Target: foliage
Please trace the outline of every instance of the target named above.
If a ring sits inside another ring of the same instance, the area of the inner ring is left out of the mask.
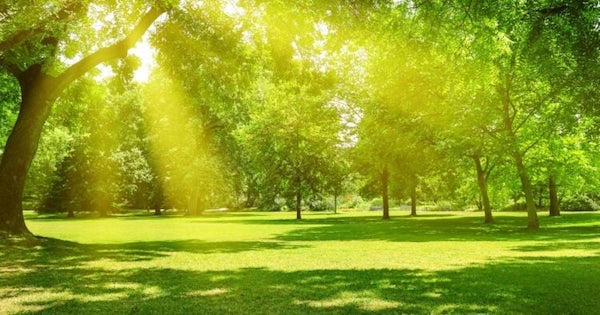
[[[16,120],[17,115],[17,111],[20,94],[18,87],[14,79],[4,72],[0,72],[0,142],[2,150],[0,153],[4,151],[4,145],[13,125]]]
[[[566,211],[596,211],[600,210],[600,206],[598,197],[591,194],[580,194],[571,197],[567,199],[561,201],[561,210]]]
[[[349,1],[335,5],[327,2],[243,1],[214,0],[201,2],[81,1],[16,2],[0,6],[0,142],[14,147],[3,153],[0,196],[11,203],[0,212],[5,223],[18,220],[22,201],[47,212],[92,210],[102,213],[126,207],[188,209],[191,214],[213,207],[328,208],[328,200],[349,195],[372,198],[420,201],[427,203],[450,202],[453,206],[484,209],[487,217],[495,209],[525,202],[531,228],[538,224],[535,206],[542,207],[550,198],[549,179],[558,182],[558,195],[567,209],[580,207],[581,196],[598,189],[597,101],[598,71],[600,37],[597,4],[588,0],[576,3],[493,1]],[[154,49],[152,66],[126,51],[148,27],[151,33],[143,40]],[[140,66],[153,68],[147,82],[135,82],[134,73]],[[105,60],[103,71],[91,67]],[[17,113],[34,118],[17,120]],[[25,195],[19,196],[22,181]],[[88,68],[86,56],[93,57]],[[8,135],[18,140],[6,142]]]

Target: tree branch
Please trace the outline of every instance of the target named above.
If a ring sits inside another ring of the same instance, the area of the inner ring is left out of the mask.
[[[39,34],[43,33],[47,28],[46,26],[51,22],[58,20],[62,20],[66,19],[72,15],[72,13],[76,12],[84,8],[81,1],[73,1],[57,13],[50,16],[48,18],[38,25],[34,25],[32,28],[21,30],[15,33],[11,36],[4,40],[0,42],[0,55],[10,50],[19,44],[33,36]]]
[[[60,93],[65,88],[73,81],[88,71],[100,64],[107,61],[118,58],[122,58],[126,56],[129,49],[132,48],[156,19],[166,11],[157,7],[153,7],[144,15],[134,29],[123,39],[110,46],[99,49],[90,55],[82,59],[70,67],[57,77],[57,83],[56,93]]]
[[[1,53],[0,55],[0,67],[2,67],[4,68],[15,77],[20,77],[23,73],[23,71],[18,67],[12,63],[7,62],[7,61],[2,58]]]

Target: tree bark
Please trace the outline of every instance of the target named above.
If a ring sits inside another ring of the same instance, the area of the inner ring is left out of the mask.
[[[335,194],[334,199],[334,214],[337,214],[337,206],[338,196],[339,195]]]
[[[475,163],[477,174],[477,180],[480,193],[481,197],[484,214],[484,224],[490,224],[494,223],[494,220],[492,214],[489,198],[486,180],[485,173],[481,164],[480,156],[476,155],[472,157]]]
[[[555,178],[552,174],[551,176],[550,174],[548,183],[549,189],[549,196],[550,200],[549,215],[552,216],[560,216],[560,210],[558,200],[558,194],[556,182]]]
[[[416,191],[417,186],[416,183],[413,183],[411,189],[410,198],[411,196],[411,216],[417,216],[416,208],[417,204],[417,189]]]
[[[515,134],[514,123],[514,113],[511,114],[512,103],[510,94],[512,82],[512,75],[508,74],[506,78],[505,86],[498,86],[497,89],[501,97],[502,105],[503,123],[507,138],[506,137],[507,144],[516,166],[522,186],[522,190],[526,199],[526,206],[528,218],[528,229],[538,229],[539,225],[533,192],[533,188],[525,165],[523,161],[523,154],[519,149],[517,135]],[[511,62],[511,67],[514,67],[517,58],[513,55]]]
[[[301,209],[302,193],[299,191],[297,191],[296,194],[296,218],[297,220],[301,220],[302,218],[301,213]]]
[[[4,153],[0,162],[0,230],[13,234],[32,234],[27,228],[23,217],[22,200],[26,177],[38,146],[44,124],[50,114],[53,103],[67,86],[85,73],[99,64],[113,59],[126,56],[128,50],[138,41],[148,28],[164,11],[157,8],[151,8],[141,19],[128,36],[113,45],[100,49],[66,69],[63,73],[56,77],[48,75],[43,72],[44,62],[31,66],[25,71],[13,73],[19,81],[21,89],[21,105],[17,120],[7,140]]]
[[[53,87],[48,81],[46,76],[38,72],[34,78],[30,78],[30,83],[22,83],[21,87],[22,95],[22,101],[16,122],[7,140],[4,153],[0,162],[0,230],[6,231],[10,234],[31,234],[25,225],[22,208],[22,200],[26,177],[33,158],[37,149],[43,126],[50,113],[53,100],[49,99],[47,91]]]
[[[201,195],[200,191],[198,187],[194,187],[191,195],[188,201],[188,215],[194,216],[198,216],[205,209],[200,209],[203,207],[201,199]]]
[[[386,165],[383,171],[382,176],[381,174],[382,188],[383,210],[383,219],[388,219],[390,218],[389,209],[389,195],[388,191],[389,173]]]
[[[522,156],[516,149],[513,153],[513,157],[515,161],[522,186],[522,189],[525,195],[526,201],[526,206],[528,217],[528,229],[539,229],[539,223],[533,194],[533,190],[529,176],[526,168],[523,162]]]

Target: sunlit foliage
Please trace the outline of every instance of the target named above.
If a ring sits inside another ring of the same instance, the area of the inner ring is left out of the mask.
[[[39,4],[20,1],[0,7],[0,63],[3,67],[0,136],[3,144],[15,122],[19,102],[28,105],[30,95],[41,95],[45,109],[35,121],[42,137],[35,161],[18,165],[31,173],[25,189],[27,205],[47,209],[91,210],[102,214],[125,207],[172,208],[197,214],[210,207],[297,208],[298,216],[303,208],[327,208],[326,199],[351,186],[353,195],[382,196],[385,211],[390,203],[411,203],[414,215],[418,204],[449,204],[457,208],[477,207],[486,211],[486,222],[491,223],[491,210],[515,204],[527,207],[529,227],[538,227],[536,208],[544,207],[559,194],[569,201],[580,197],[596,199],[598,157],[595,133],[598,78],[596,67],[600,61],[597,3],[557,4],[551,1],[527,2],[501,1],[387,1],[301,2],[248,0],[212,1],[105,1],[47,1]],[[118,47],[130,31],[143,43],[136,49],[116,53],[99,68],[69,73],[88,57]],[[32,129],[20,146],[35,154],[39,134]],[[134,27],[146,15],[150,20],[143,24],[144,38]],[[33,73],[46,79],[38,81],[23,79]],[[45,82],[57,82],[46,91]],[[135,74],[142,67],[145,75]]]

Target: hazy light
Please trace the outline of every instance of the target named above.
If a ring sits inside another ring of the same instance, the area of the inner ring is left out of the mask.
[[[223,11],[226,15],[231,16],[240,15],[244,15],[246,11],[242,8],[238,6],[238,0],[230,0],[228,1],[227,1],[224,7]]]
[[[157,50],[149,43],[147,36],[144,36],[142,40],[138,42],[136,46],[130,50],[130,53],[134,54],[140,59],[141,63],[140,67],[135,71],[134,75],[133,80],[137,82],[147,82],[152,71],[155,66],[156,68],[156,61],[154,56]]]

